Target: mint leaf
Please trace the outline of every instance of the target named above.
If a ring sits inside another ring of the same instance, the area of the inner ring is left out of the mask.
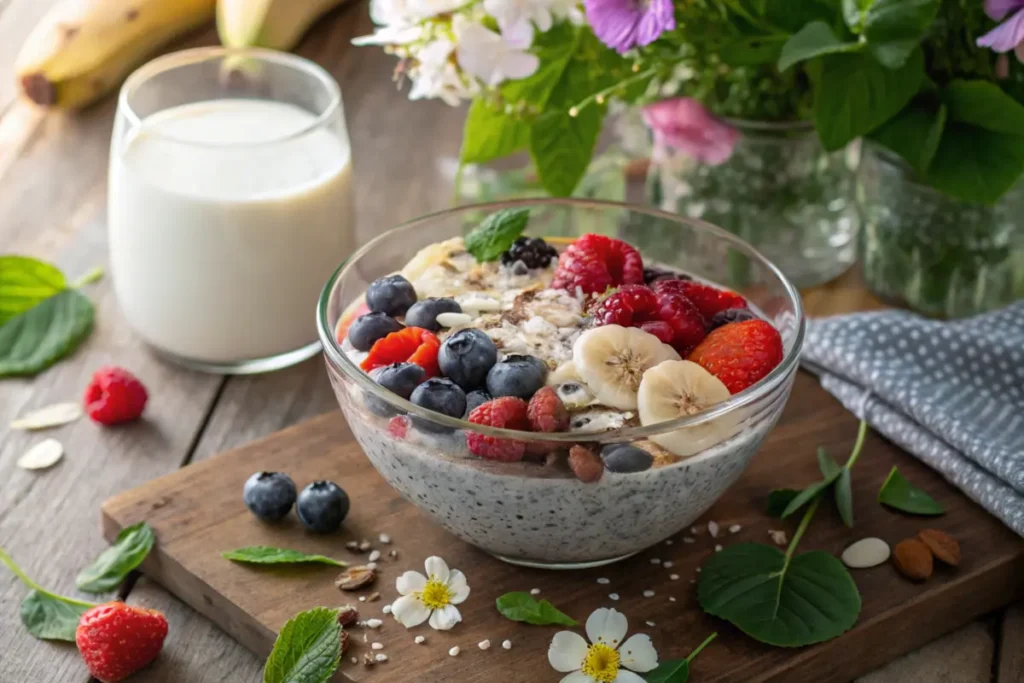
[[[21,620],[30,634],[40,639],[76,642],[76,630],[81,616],[94,606],[83,603],[66,601],[32,590],[21,603],[20,610]]]
[[[946,126],[931,164],[924,177],[928,184],[945,193],[966,201],[990,204],[995,202],[1018,181],[1024,171],[1024,136],[995,132],[963,123],[950,121]]]
[[[497,610],[504,616],[512,621],[523,622],[533,625],[555,625],[574,626],[579,623],[560,611],[549,602],[545,600],[537,601],[530,594],[523,592],[511,592],[503,595],[496,600]]]
[[[687,683],[689,676],[689,662],[685,659],[679,659],[662,662],[655,669],[644,675],[644,680],[648,683]]]
[[[883,504],[896,509],[913,514],[924,515],[940,515],[946,512],[941,505],[922,490],[914,486],[900,474],[895,465],[878,493],[878,501]]]
[[[465,121],[460,159],[462,163],[485,163],[514,153],[526,148],[529,141],[530,126],[521,118],[505,113],[503,109],[481,98],[473,100]]]
[[[835,499],[838,511],[843,521],[846,526],[852,528],[854,523],[852,504],[852,488],[851,473],[849,469],[843,468],[835,483],[834,490]]]
[[[743,543],[728,547],[712,556],[703,566],[698,587],[699,602],[706,613],[727,620],[758,641],[779,647],[800,647],[828,640],[844,633],[855,624],[861,608],[861,599],[853,579],[840,561],[826,552],[814,551],[793,556],[790,560],[778,549],[763,544]]]
[[[308,554],[293,550],[264,546],[251,546],[229,551],[222,552],[222,556],[227,559],[238,562],[256,564],[289,564],[312,563],[325,564],[340,567],[348,567],[347,563],[317,554]]]
[[[474,256],[479,263],[497,260],[503,252],[507,250],[526,228],[529,218],[529,209],[504,209],[487,216],[480,225],[467,235],[465,239],[465,249]]]
[[[953,80],[942,92],[942,98],[948,108],[950,120],[966,123],[993,132],[1017,135],[1024,135],[1024,106],[993,83],[976,80]]]
[[[839,476],[841,468],[823,447],[819,446],[816,453],[819,469],[826,480],[833,481]]]
[[[871,138],[898,154],[920,173],[926,173],[938,149],[947,119],[947,109],[945,105],[916,101],[911,103],[892,119],[871,133]]]
[[[74,290],[64,290],[9,320],[0,328],[0,377],[37,374],[73,351],[88,335],[92,328],[94,309],[88,298]]]
[[[338,621],[338,610],[319,607],[298,614],[284,625],[279,634],[265,666],[263,678],[264,683],[327,683],[338,668],[341,653],[340,640],[341,627]]]
[[[921,50],[915,50],[902,68],[893,70],[884,67],[868,54],[860,53],[825,55],[815,91],[814,115],[816,128],[825,147],[830,150],[840,149],[853,140],[872,131],[898,113],[917,94],[924,72],[924,62]]]
[[[781,517],[788,506],[791,502],[800,492],[793,489],[778,489],[770,492],[767,505],[767,514],[773,517]]]
[[[79,589],[91,593],[99,593],[112,590],[122,583],[129,573],[140,565],[153,547],[156,538],[152,529],[145,521],[122,529],[115,541],[114,545],[102,552],[92,564],[77,575],[76,584]]]
[[[903,66],[934,23],[939,7],[939,0],[875,0],[868,7],[864,14],[862,35],[867,39],[869,50],[881,64],[891,69],[897,69]]]
[[[54,266],[33,258],[10,255],[0,257],[0,325],[64,290],[68,285],[61,271]]]
[[[783,72],[798,63],[821,55],[859,50],[863,46],[856,42],[842,42],[837,38],[829,25],[822,21],[815,21],[806,25],[798,32],[789,38],[782,48],[778,63],[778,69]]]

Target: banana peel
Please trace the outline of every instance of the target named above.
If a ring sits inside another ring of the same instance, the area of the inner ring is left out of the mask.
[[[84,107],[118,86],[131,71],[171,40],[212,20],[215,15],[216,0],[140,0],[129,3],[122,0],[63,0],[47,13],[28,37],[15,63],[16,74],[22,90],[29,99],[41,105],[69,109]]]
[[[341,4],[345,0],[219,0],[217,4],[217,29],[222,44],[229,47],[259,47],[287,51],[293,49],[312,24],[323,15]]]

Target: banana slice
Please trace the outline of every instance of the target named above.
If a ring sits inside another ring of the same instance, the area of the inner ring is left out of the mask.
[[[638,392],[638,411],[641,423],[645,426],[696,414],[730,397],[730,392],[720,380],[696,363],[684,360],[674,360],[657,365],[644,373]],[[674,454],[686,457],[697,453],[731,436],[736,424],[736,418],[731,416],[721,416],[710,422],[650,437],[652,441]]]
[[[573,347],[573,361],[578,373],[601,404],[624,410],[634,410],[638,407],[637,395],[644,372],[665,361],[681,359],[679,354],[671,347],[663,343],[654,336],[637,328],[627,328],[616,325],[607,325],[590,329],[579,336]]]
[[[582,378],[580,377],[572,360],[568,360],[560,364],[548,376],[546,382],[549,386],[557,386],[564,383],[571,382],[582,382]]]

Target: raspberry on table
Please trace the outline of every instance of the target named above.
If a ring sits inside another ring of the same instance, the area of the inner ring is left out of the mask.
[[[95,372],[85,390],[83,400],[85,412],[96,422],[106,425],[111,425],[136,420],[142,415],[148,399],[148,393],[139,379],[123,368],[109,366],[101,368]]]
[[[781,335],[769,322],[758,319],[731,323],[725,325],[711,332],[688,356],[688,360],[696,362],[721,380],[731,393],[735,394],[752,385],[767,375],[783,360],[783,348]]]
[[[643,284],[643,263],[640,253],[633,247],[625,242],[602,235],[588,233],[580,237],[565,250],[559,259],[552,284],[553,288],[574,291],[578,287],[587,294],[604,292],[607,288],[627,284]]]
[[[419,327],[409,327],[392,333],[375,342],[360,366],[364,371],[368,372],[377,368],[394,364],[407,362],[416,364],[424,369],[428,377],[437,376],[439,372],[437,359],[440,342],[432,332]]]
[[[691,280],[664,280],[653,283],[653,287],[656,293],[670,292],[684,296],[694,303],[705,320],[709,321],[718,313],[729,308],[747,308],[747,302],[743,297],[734,292],[717,288]]]
[[[468,422],[499,428],[527,431],[529,427],[527,402],[515,397],[500,397],[479,406],[468,415]],[[526,443],[518,440],[497,438],[466,430],[467,445],[472,453],[486,459],[509,462],[522,460],[526,450]]]
[[[531,429],[535,432],[541,432],[550,433],[567,431],[569,424],[569,413],[562,401],[552,387],[546,386],[535,393],[528,403],[528,419]]]

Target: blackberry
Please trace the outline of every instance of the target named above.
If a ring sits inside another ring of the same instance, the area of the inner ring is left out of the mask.
[[[529,269],[544,268],[550,265],[551,261],[558,258],[558,253],[556,249],[548,244],[541,238],[519,237],[512,246],[501,255],[501,264],[506,265],[512,265],[521,260]]]
[[[643,275],[644,283],[650,285],[656,282],[664,280],[691,280],[691,277],[681,272],[671,270],[655,268],[643,268]]]
[[[708,332],[731,323],[757,319],[756,314],[745,308],[729,308],[715,314],[708,323],[707,328]]]

